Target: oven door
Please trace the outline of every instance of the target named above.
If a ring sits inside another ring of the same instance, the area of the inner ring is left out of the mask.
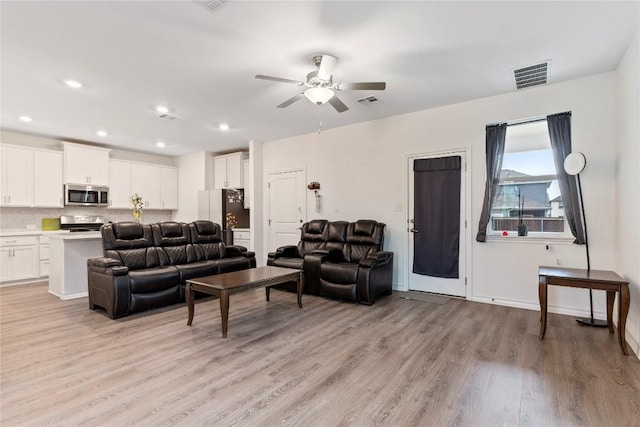
[[[65,193],[65,205],[70,205],[93,206],[98,205],[100,200],[100,191],[90,186],[73,186],[67,185]]]

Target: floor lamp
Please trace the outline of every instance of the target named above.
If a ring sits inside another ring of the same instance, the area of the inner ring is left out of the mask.
[[[586,159],[583,153],[579,152],[572,152],[565,158],[564,165],[564,169],[567,174],[576,177],[579,194],[580,204],[582,216],[582,220],[584,229],[587,265],[587,271],[590,272],[590,264],[589,247],[584,205],[580,178],[580,174],[584,169],[586,165]],[[608,327],[607,322],[605,321],[594,319],[593,308],[593,296],[592,289],[589,289],[590,305],[590,318],[581,318],[576,320],[579,324],[595,327]]]

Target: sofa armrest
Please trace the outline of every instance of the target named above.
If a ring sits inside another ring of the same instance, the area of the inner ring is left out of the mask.
[[[117,259],[101,257],[102,258],[92,258],[87,260],[87,265],[90,270],[98,273],[110,275],[115,276],[120,276],[127,275],[129,270],[128,267],[122,265],[122,263]]]
[[[359,264],[362,267],[369,268],[378,267],[376,266],[387,264],[392,261],[393,257],[393,253],[385,251],[380,251],[368,255],[366,259],[360,261]]]
[[[225,253],[225,257],[236,257],[241,256],[249,258],[255,257],[255,253],[252,251],[248,251],[246,247],[237,245],[230,245],[226,246]]]
[[[285,245],[287,246],[282,246],[276,249],[276,251],[268,254],[268,257],[275,259],[282,257],[291,258],[299,258],[297,246],[293,245]]]

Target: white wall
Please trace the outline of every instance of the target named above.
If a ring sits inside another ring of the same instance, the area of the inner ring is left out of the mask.
[[[627,49],[617,71],[617,106],[619,149],[618,154],[617,196],[618,200],[618,224],[617,269],[630,283],[631,305],[627,323],[627,339],[636,354],[640,355],[640,213],[640,174],[638,170],[640,163],[640,55],[639,33],[638,32]]]
[[[313,193],[309,190],[307,202],[309,218],[322,217],[330,220],[370,218],[386,223],[385,248],[395,253],[394,287],[402,290],[407,288],[407,199],[405,161],[407,155],[469,148],[471,152],[471,216],[469,223],[475,236],[483,197],[485,177],[485,126],[489,124],[568,111],[572,111],[573,149],[584,152],[588,160],[588,168],[581,174],[589,229],[592,269],[614,269],[615,228],[615,149],[616,143],[615,92],[615,73],[606,73],[590,77],[388,118],[265,143],[263,147],[263,181],[270,171],[306,167],[308,181],[320,181],[323,200],[323,212],[313,215]],[[539,309],[537,291],[537,269],[539,265],[554,265],[557,259],[565,267],[586,268],[585,246],[554,244],[548,252],[544,242],[497,242],[477,243],[472,238],[472,258],[468,267],[471,299]],[[587,315],[589,307],[588,291],[552,287],[549,297],[550,311]],[[596,292],[596,314],[605,317],[605,293]],[[268,193],[263,184],[265,208]],[[396,204],[401,206],[401,212],[396,212]],[[265,241],[264,253],[270,249]]]
[[[245,183],[245,185],[250,185],[253,190],[250,194],[250,218],[251,230],[250,228],[251,244],[249,250],[256,252],[256,262],[258,266],[266,265],[266,252],[260,249],[263,247],[263,234],[256,231],[262,227],[256,227],[256,224],[262,224],[264,216],[262,180],[261,178],[263,173],[262,156],[263,149],[262,144],[254,141],[250,141],[249,146],[249,177],[250,183]]]

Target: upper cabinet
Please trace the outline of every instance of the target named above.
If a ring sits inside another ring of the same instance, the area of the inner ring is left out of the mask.
[[[121,160],[111,159],[110,164],[110,208],[116,208],[133,209],[130,201],[132,194],[137,194],[142,197],[143,209],[172,210],[178,210],[178,174],[177,167],[150,164]]]
[[[72,184],[109,185],[109,149],[94,147],[72,143],[64,142],[64,169],[65,183]]]
[[[248,158],[248,152],[238,152],[225,155],[217,156],[214,157],[214,189],[235,189],[244,187],[243,178],[243,161]]]
[[[0,186],[1,192],[0,205],[5,206],[38,207],[63,207],[63,180],[62,171],[63,167],[62,152],[57,151],[37,149],[19,146],[3,145],[0,149]]]
[[[64,203],[63,190],[63,153],[58,151],[34,151],[34,206],[39,207],[63,207]]]
[[[111,159],[109,162],[109,208],[132,209],[133,207],[130,200],[133,193],[131,190],[131,162],[129,161]]]
[[[1,198],[0,202],[2,206],[33,206],[34,198],[33,153],[33,149],[2,145],[0,148],[0,159],[1,167],[0,176]]]

